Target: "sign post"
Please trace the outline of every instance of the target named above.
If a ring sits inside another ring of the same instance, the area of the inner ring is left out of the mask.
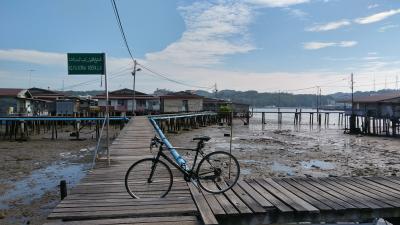
[[[105,117],[106,123],[106,135],[107,155],[108,165],[110,165],[109,137],[109,103],[108,82],[106,71],[106,58],[105,53],[67,53],[68,65],[68,75],[96,75],[100,74],[105,76],[105,81],[106,103],[106,113]]]

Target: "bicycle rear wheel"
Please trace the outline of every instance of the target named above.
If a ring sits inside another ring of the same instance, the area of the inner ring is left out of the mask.
[[[221,151],[217,151],[209,154],[204,157],[200,162],[197,169],[198,183],[201,188],[210,193],[219,194],[217,193],[222,193],[230,189],[237,183],[240,173],[240,168],[239,164],[237,160],[234,156],[227,152]]]
[[[125,186],[128,193],[134,198],[162,198],[166,196],[170,190],[172,186],[173,180],[173,176],[170,168],[163,162],[159,160],[152,158],[146,158],[138,161],[133,164],[128,170],[125,176]]]

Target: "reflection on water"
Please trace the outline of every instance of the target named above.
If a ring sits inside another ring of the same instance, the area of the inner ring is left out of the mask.
[[[304,161],[300,162],[302,166],[306,169],[312,169],[314,168],[324,170],[330,170],[335,168],[335,164],[333,163],[323,161],[319,160],[311,160],[307,162]]]
[[[70,164],[60,163],[58,164],[54,164],[42,169],[37,170],[32,172],[30,176],[23,179],[14,183],[10,183],[13,187],[0,197],[0,209],[6,209],[10,207],[8,202],[17,200],[23,204],[29,204],[32,200],[40,198],[44,194],[49,191],[54,190],[59,184],[60,180],[66,180],[69,187],[74,186],[85,176],[85,169],[89,165],[75,164]]]
[[[286,173],[288,176],[292,176],[294,175],[293,170],[294,169],[286,165],[276,162],[274,162],[271,167],[271,170],[275,172],[282,172]]]

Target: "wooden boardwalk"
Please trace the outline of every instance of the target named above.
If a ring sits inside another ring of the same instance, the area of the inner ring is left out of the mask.
[[[231,190],[219,195],[212,195],[204,192],[200,193],[194,189],[197,193],[194,197],[195,201],[203,205],[202,214],[205,217],[214,215],[220,224],[244,224],[242,225],[298,222],[303,221],[318,223],[323,222],[333,223],[338,222],[370,222],[375,218],[391,218],[400,217],[400,177],[349,177],[345,178],[275,178],[242,180]]]
[[[132,199],[126,191],[124,184],[124,179],[125,173],[131,164],[139,159],[152,156],[149,150],[150,139],[155,135],[153,128],[146,117],[136,117],[134,121],[130,121],[124,128],[120,135],[115,139],[110,148],[111,158],[111,167],[97,168],[91,173],[86,176],[78,186],[72,189],[68,195],[53,211],[48,217],[49,224],[123,224],[170,225],[174,224],[193,225],[201,224],[196,216],[198,212],[190,193],[188,186],[181,176],[174,177],[174,184],[170,193],[167,197],[162,199],[156,198],[152,198],[151,193],[147,199]],[[143,175],[137,174],[138,178]]]
[[[124,176],[127,169],[134,161],[151,155],[149,151],[149,139],[154,136],[153,128],[146,117],[137,117],[128,124],[111,146],[112,166],[105,168],[97,168],[84,179],[81,184],[74,188],[69,194],[54,210],[49,216],[49,224],[111,224],[164,225],[181,224],[185,225],[204,224],[235,224],[252,225],[276,223],[285,223],[297,221],[319,222],[370,222],[375,218],[383,217],[388,218],[400,217],[400,178],[396,177],[301,178],[275,178],[242,180],[230,190],[222,194],[214,195],[200,191],[191,183],[186,183],[179,172],[175,170],[174,187],[165,199],[153,198],[150,193],[147,199],[132,199],[127,193],[124,187]]]

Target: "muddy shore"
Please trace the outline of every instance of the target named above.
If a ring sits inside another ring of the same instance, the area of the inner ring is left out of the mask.
[[[400,140],[388,137],[376,137],[344,134],[342,129],[334,126],[321,128],[304,125],[300,127],[295,127],[289,123],[279,127],[272,123],[262,126],[260,122],[252,120],[250,126],[244,126],[241,121],[235,121],[233,131],[232,152],[238,159],[241,165],[241,174],[244,178],[263,177],[278,177],[299,176],[306,177],[347,176],[363,176],[400,175],[400,160],[398,155]],[[229,152],[229,144],[230,138],[223,135],[230,133],[230,127],[215,125],[177,134],[168,134],[170,141],[176,146],[193,147],[197,144],[191,139],[196,136],[206,135],[212,138],[206,145],[206,151],[224,150]]]
[[[80,140],[76,140],[69,130],[59,131],[57,140],[51,140],[51,134],[47,133],[39,135],[30,136],[28,141],[11,141],[0,139],[0,184],[0,224],[43,224],[47,216],[59,202],[60,197],[58,183],[62,180],[66,180],[69,189],[77,184],[85,175],[91,164],[96,143],[93,130],[83,129],[80,136]],[[111,131],[111,137],[115,137],[120,130],[112,127]]]

